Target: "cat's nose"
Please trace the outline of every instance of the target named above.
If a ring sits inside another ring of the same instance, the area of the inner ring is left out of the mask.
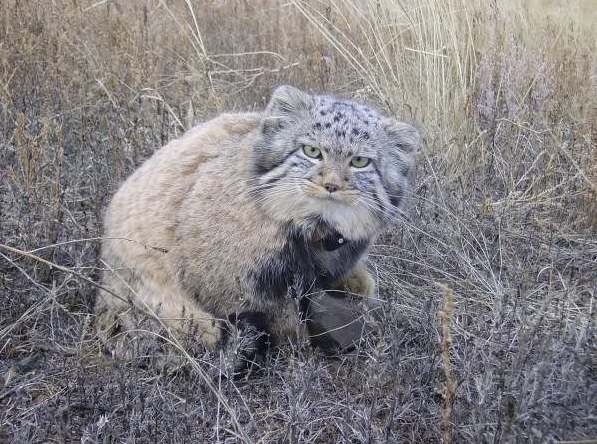
[[[329,182],[328,182],[324,184],[324,188],[330,193],[332,193],[338,190],[339,188],[339,186],[337,184]]]

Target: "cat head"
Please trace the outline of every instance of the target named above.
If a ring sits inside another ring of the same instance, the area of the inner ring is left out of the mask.
[[[408,174],[414,163],[414,154],[419,142],[419,134],[413,126],[383,116],[365,105],[324,96],[310,95],[290,86],[281,86],[275,90],[257,129],[257,137],[249,162],[250,177],[249,184],[251,192],[270,217],[283,221],[290,221],[299,225],[315,219],[325,221],[349,239],[371,238],[400,215],[408,183]]]

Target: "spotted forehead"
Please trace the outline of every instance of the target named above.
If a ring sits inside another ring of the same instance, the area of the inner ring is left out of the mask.
[[[314,101],[315,105],[312,110],[312,116],[314,120],[312,127],[313,136],[323,133],[328,138],[336,139],[341,144],[335,145],[337,149],[348,148],[359,142],[369,140],[373,129],[383,117],[375,110],[366,106],[353,102],[336,100],[325,97],[319,97]]]

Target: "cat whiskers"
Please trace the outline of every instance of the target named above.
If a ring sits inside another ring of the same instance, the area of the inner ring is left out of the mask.
[[[282,183],[278,183],[268,188],[261,188],[268,190],[265,193],[257,195],[255,202],[259,204],[267,203],[272,204],[278,204],[283,199],[287,200],[290,197],[296,196],[297,189],[300,184],[299,182],[293,180],[293,181]],[[298,202],[294,202],[292,209],[298,205]],[[250,192],[260,191],[260,189],[255,190],[250,190]],[[302,200],[303,195],[298,201]]]
[[[291,194],[296,192],[296,188],[292,187],[277,187],[277,188],[261,195],[260,195],[254,199],[254,202],[261,204],[269,201],[271,202],[276,201],[282,199],[287,199]]]
[[[340,196],[342,201],[348,205],[354,205],[358,203],[361,195],[362,194],[360,191],[356,190],[344,190]]]
[[[359,196],[358,201],[367,207],[375,213],[379,214],[383,218],[393,222],[400,222],[405,220],[404,213],[400,210],[394,207],[394,210],[397,211],[400,217],[383,208],[383,202],[377,198],[373,196],[367,194]]]
[[[241,193],[246,196],[255,195],[261,191],[272,190],[276,188],[283,188],[297,186],[301,185],[301,180],[294,179],[289,181],[269,183],[259,184],[247,187]],[[249,184],[249,180],[245,183]]]
[[[306,195],[311,196],[315,196],[320,193],[321,193],[322,189],[310,181],[306,180],[304,182],[303,180],[302,188],[305,194]]]
[[[308,185],[309,181],[302,179],[294,179],[286,183],[278,184],[277,189],[263,195],[258,201],[261,202],[267,202],[271,205],[276,205],[279,199],[291,197],[293,201],[292,205],[285,210],[290,214],[304,201],[307,196],[305,192],[304,185]],[[301,188],[303,192],[299,194],[298,200],[296,197],[297,195],[297,188]],[[286,200],[285,204],[288,204]]]

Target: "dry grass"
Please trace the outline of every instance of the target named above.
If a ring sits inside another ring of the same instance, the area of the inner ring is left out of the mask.
[[[595,346],[595,293],[597,284],[597,34],[593,1],[529,1],[402,0],[260,1],[30,1],[4,0],[0,5],[0,241],[60,266],[53,268],[6,250],[0,250],[0,371],[5,380],[0,390],[0,440],[8,442],[439,442],[588,442],[597,435],[597,350]],[[383,110],[418,123],[424,134],[409,219],[378,243],[371,257],[379,280],[385,315],[377,342],[361,349],[359,358],[333,363],[308,347],[286,348],[271,356],[266,375],[239,386],[220,378],[228,363],[217,353],[198,352],[190,371],[164,376],[151,358],[140,363],[106,361],[88,334],[95,288],[79,276],[96,281],[102,210],[118,184],[153,151],[194,123],[226,110],[259,109],[267,102],[271,88],[281,83],[368,100]],[[442,306],[449,293],[450,315]]]

